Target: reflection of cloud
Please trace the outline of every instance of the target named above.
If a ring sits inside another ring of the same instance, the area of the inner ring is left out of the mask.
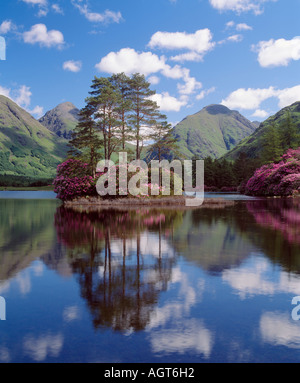
[[[176,352],[181,354],[186,352],[189,350],[193,350],[204,355],[206,359],[210,356],[213,344],[213,337],[212,332],[205,328],[201,322],[194,319],[183,321],[184,328],[179,327],[175,329],[156,331],[151,335],[151,343],[154,352],[165,352],[169,353]]]
[[[10,362],[10,355],[9,350],[5,347],[0,347],[0,362],[2,363],[6,363]]]
[[[71,307],[66,307],[63,312],[63,317],[64,321],[69,322],[73,321],[79,318],[79,308],[76,306],[69,306]]]
[[[284,271],[278,271],[278,277],[277,281],[270,281],[270,275],[274,275],[274,269],[272,265],[267,262],[267,260],[259,257],[253,259],[250,264],[246,264],[238,268],[223,271],[222,277],[223,281],[227,282],[232,288],[238,291],[239,296],[243,299],[248,295],[273,295],[276,293],[291,293],[295,295],[300,295],[300,277],[294,274],[288,273]]]
[[[34,263],[32,267],[35,275],[36,276],[38,276],[39,277],[43,275],[44,267],[43,263],[41,261],[37,261],[35,262]]]
[[[179,267],[172,268],[172,278],[169,284],[169,288],[172,288],[171,285],[178,284],[178,296],[177,300],[167,303],[161,307],[156,307],[151,313],[150,319],[146,329],[150,334],[150,341],[154,352],[165,352],[170,353],[174,352],[183,353],[190,350],[203,354],[207,359],[211,352],[213,344],[213,335],[211,331],[205,328],[202,322],[197,319],[190,319],[190,309],[197,302],[201,301],[205,286],[204,280],[199,279],[196,284],[191,282],[187,273],[182,271]],[[165,326],[165,329],[154,330]]]
[[[63,338],[62,334],[53,335],[48,333],[47,335],[43,335],[37,338],[32,336],[25,337],[23,345],[25,354],[29,355],[33,360],[38,361],[42,361],[46,359],[48,355],[52,357],[58,357],[60,353],[63,346]]]
[[[20,290],[20,292],[24,295],[28,294],[31,290],[31,283],[30,276],[28,270],[26,270],[26,272],[19,273],[16,278],[16,280],[19,286]]]
[[[172,249],[164,238],[161,239],[161,243],[159,246],[159,235],[147,232],[145,232],[140,235],[140,249],[141,255],[150,255],[156,258],[160,257],[159,256],[161,250],[161,255],[172,257],[174,253],[173,249]],[[123,240],[114,240],[111,246],[111,250],[113,254],[122,254],[123,248]],[[132,239],[126,239],[126,249],[127,253],[131,252],[136,252],[137,244],[137,239],[136,238]]]
[[[10,287],[10,283],[7,281],[0,281],[0,294],[8,291]]]
[[[263,341],[277,346],[282,345],[291,348],[300,348],[300,326],[298,322],[293,322],[288,314],[284,313],[272,312],[265,312],[262,316],[260,322],[260,331]]]

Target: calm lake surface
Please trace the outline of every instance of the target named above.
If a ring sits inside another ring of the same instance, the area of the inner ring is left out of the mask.
[[[83,213],[62,207],[54,197],[23,192],[17,196],[12,194],[0,195],[0,295],[6,299],[6,321],[0,321],[0,362],[164,362],[300,362],[300,322],[292,319],[292,297],[300,295],[300,200],[258,200],[252,199],[238,200],[234,206],[213,209],[203,208],[190,210],[170,209],[158,209],[106,210]]]

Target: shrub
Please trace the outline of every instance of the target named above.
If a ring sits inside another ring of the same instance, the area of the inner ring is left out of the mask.
[[[257,196],[288,196],[300,190],[300,148],[294,150],[290,149],[282,156],[280,162],[265,165],[256,170],[254,174],[247,183],[245,189],[245,194]]]

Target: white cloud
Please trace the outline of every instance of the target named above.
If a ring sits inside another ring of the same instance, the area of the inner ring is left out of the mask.
[[[198,62],[203,60],[203,56],[199,54],[196,52],[188,52],[186,53],[174,56],[171,57],[171,60],[180,62],[189,61]]]
[[[262,5],[266,2],[271,1],[278,1],[276,0],[209,0],[211,5],[216,9],[220,11],[233,11],[239,13],[252,11],[254,14],[258,15],[262,13],[263,13],[263,9]]]
[[[13,26],[12,22],[9,20],[5,20],[5,22],[4,20],[0,26],[0,34],[5,34],[11,31],[11,30]]]
[[[239,42],[243,40],[243,36],[239,34],[235,34],[237,35],[232,35],[227,38],[228,41],[237,42]]]
[[[157,32],[152,36],[150,41],[148,45],[152,48],[160,48],[172,50],[177,49],[184,49],[197,52],[199,53],[203,53],[212,48],[213,48],[214,44],[211,40],[212,40],[212,35],[210,30],[206,28],[207,29],[197,30],[194,34],[189,34],[185,32]]]
[[[201,89],[202,87],[202,83],[197,81],[194,77],[190,77],[189,72],[187,69],[184,75],[184,84],[178,84],[177,87],[180,94],[185,95],[189,95],[193,93],[198,89]]]
[[[267,111],[259,109],[257,109],[252,115],[252,117],[262,118],[266,118],[269,114]]]
[[[212,34],[210,30],[206,28],[207,29],[197,30],[194,34],[189,34],[185,32],[164,32],[158,31],[152,36],[148,45],[152,48],[158,48],[172,50],[188,50],[189,52],[178,56],[174,56],[172,59],[176,61],[182,61],[186,60],[193,61],[200,61],[206,53],[212,49],[216,45],[212,40]]]
[[[236,30],[238,31],[247,30],[251,30],[254,29],[250,26],[244,23],[240,23],[236,25]]]
[[[69,71],[73,72],[75,73],[80,71],[82,67],[82,63],[83,62],[79,61],[70,60],[63,63],[63,69]]]
[[[263,89],[254,89],[250,88],[246,89],[242,88],[238,89],[233,92],[224,100],[220,103],[231,109],[237,108],[240,109],[245,109],[249,110],[254,109],[259,109],[261,103],[267,99],[271,97],[277,97],[278,92],[275,88],[271,86],[271,87]]]
[[[0,95],[2,95],[6,97],[9,97],[10,99],[10,95],[11,89],[10,89],[0,86]]]
[[[51,7],[55,13],[62,14],[64,14],[63,10],[61,8],[58,4],[53,4]]]
[[[156,73],[161,73],[165,76],[170,78],[177,79],[184,77],[184,69],[177,65],[173,67],[165,63],[165,57],[159,57],[151,52],[143,52],[139,53],[131,48],[124,48],[117,52],[111,52],[100,60],[100,61],[95,67],[100,71],[108,73],[116,73],[123,72],[127,74],[132,74],[138,72],[147,76]]]
[[[300,60],[300,37],[295,37],[290,40],[286,40],[282,38],[277,40],[272,39],[268,41],[262,41],[252,47],[252,49],[258,52],[258,61],[261,66],[264,67],[287,66],[291,60]]]
[[[149,82],[153,85],[155,85],[159,83],[160,82],[160,78],[158,76],[152,75],[154,76],[150,76],[148,79]]]
[[[201,91],[201,93],[196,96],[197,101],[198,100],[201,100],[206,96],[211,93],[212,93],[217,89],[214,87],[212,87],[206,90]]]
[[[28,4],[35,5],[46,6],[47,4],[47,0],[21,0],[24,2]]]
[[[14,100],[17,104],[24,107],[28,107],[30,105],[32,93],[30,90],[30,87],[23,85],[17,90],[17,95]]]
[[[164,92],[161,94],[156,94],[150,97],[150,99],[156,102],[159,106],[162,111],[173,111],[177,112],[180,111],[181,107],[185,106],[187,104],[186,100],[182,99],[178,99],[172,96],[170,96],[168,92]]]
[[[298,85],[290,88],[286,88],[282,90],[278,91],[278,95],[279,102],[278,106],[281,108],[283,108],[290,105],[295,102],[300,101],[300,85]]]
[[[256,116],[260,118],[259,114],[264,118],[262,111],[259,111],[261,103],[266,100],[270,98],[274,97],[278,99],[278,107],[283,108],[290,105],[295,102],[300,101],[300,85],[297,85],[291,88],[277,89],[271,85],[269,88],[261,88],[254,89],[250,88],[246,89],[242,88],[236,90],[229,94],[229,96],[220,103],[224,105],[231,109],[235,108],[239,109],[252,110],[250,109],[256,110]]]
[[[34,115],[38,118],[42,116],[43,114],[43,107],[39,106],[35,106],[31,111],[29,108],[31,101],[32,92],[30,91],[30,87],[23,85],[18,88],[13,90],[0,86],[0,95],[2,95],[9,98],[16,103],[21,107],[28,111],[30,114]]]
[[[87,3],[83,3],[83,1],[81,0],[77,0],[79,1],[72,0],[73,5],[80,11],[80,13],[84,15],[88,21],[95,23],[108,23],[113,22],[118,23],[122,20],[122,16],[120,12],[114,12],[109,10],[105,10],[103,13],[99,13],[91,12],[88,7]]]
[[[32,26],[30,30],[26,32],[23,33],[23,38],[25,43],[34,44],[38,43],[40,46],[45,47],[61,47],[64,43],[64,37],[62,33],[60,31],[56,30],[49,30],[48,32],[46,25],[42,24],[37,24],[33,26]]]
[[[44,114],[44,108],[40,106],[37,105],[34,109],[30,110],[28,110],[29,113],[37,118],[39,118],[43,116]]]
[[[24,2],[28,4],[33,6],[37,5],[39,8],[39,10],[37,14],[38,17],[42,17],[47,15],[48,13],[48,1],[46,0],[21,0]]]

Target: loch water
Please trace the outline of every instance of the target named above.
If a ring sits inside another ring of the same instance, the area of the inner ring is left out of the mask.
[[[227,195],[226,199],[236,200],[234,205],[190,209],[172,208],[129,208],[92,209],[85,211],[64,208],[54,195],[25,192],[17,195],[7,192],[0,195],[0,296],[6,299],[6,320],[0,321],[0,362],[104,362],[108,363],[145,362],[177,363],[182,362],[300,362],[300,323],[292,312],[297,313],[297,307],[291,303],[294,296],[300,296],[300,199],[253,199]]]

